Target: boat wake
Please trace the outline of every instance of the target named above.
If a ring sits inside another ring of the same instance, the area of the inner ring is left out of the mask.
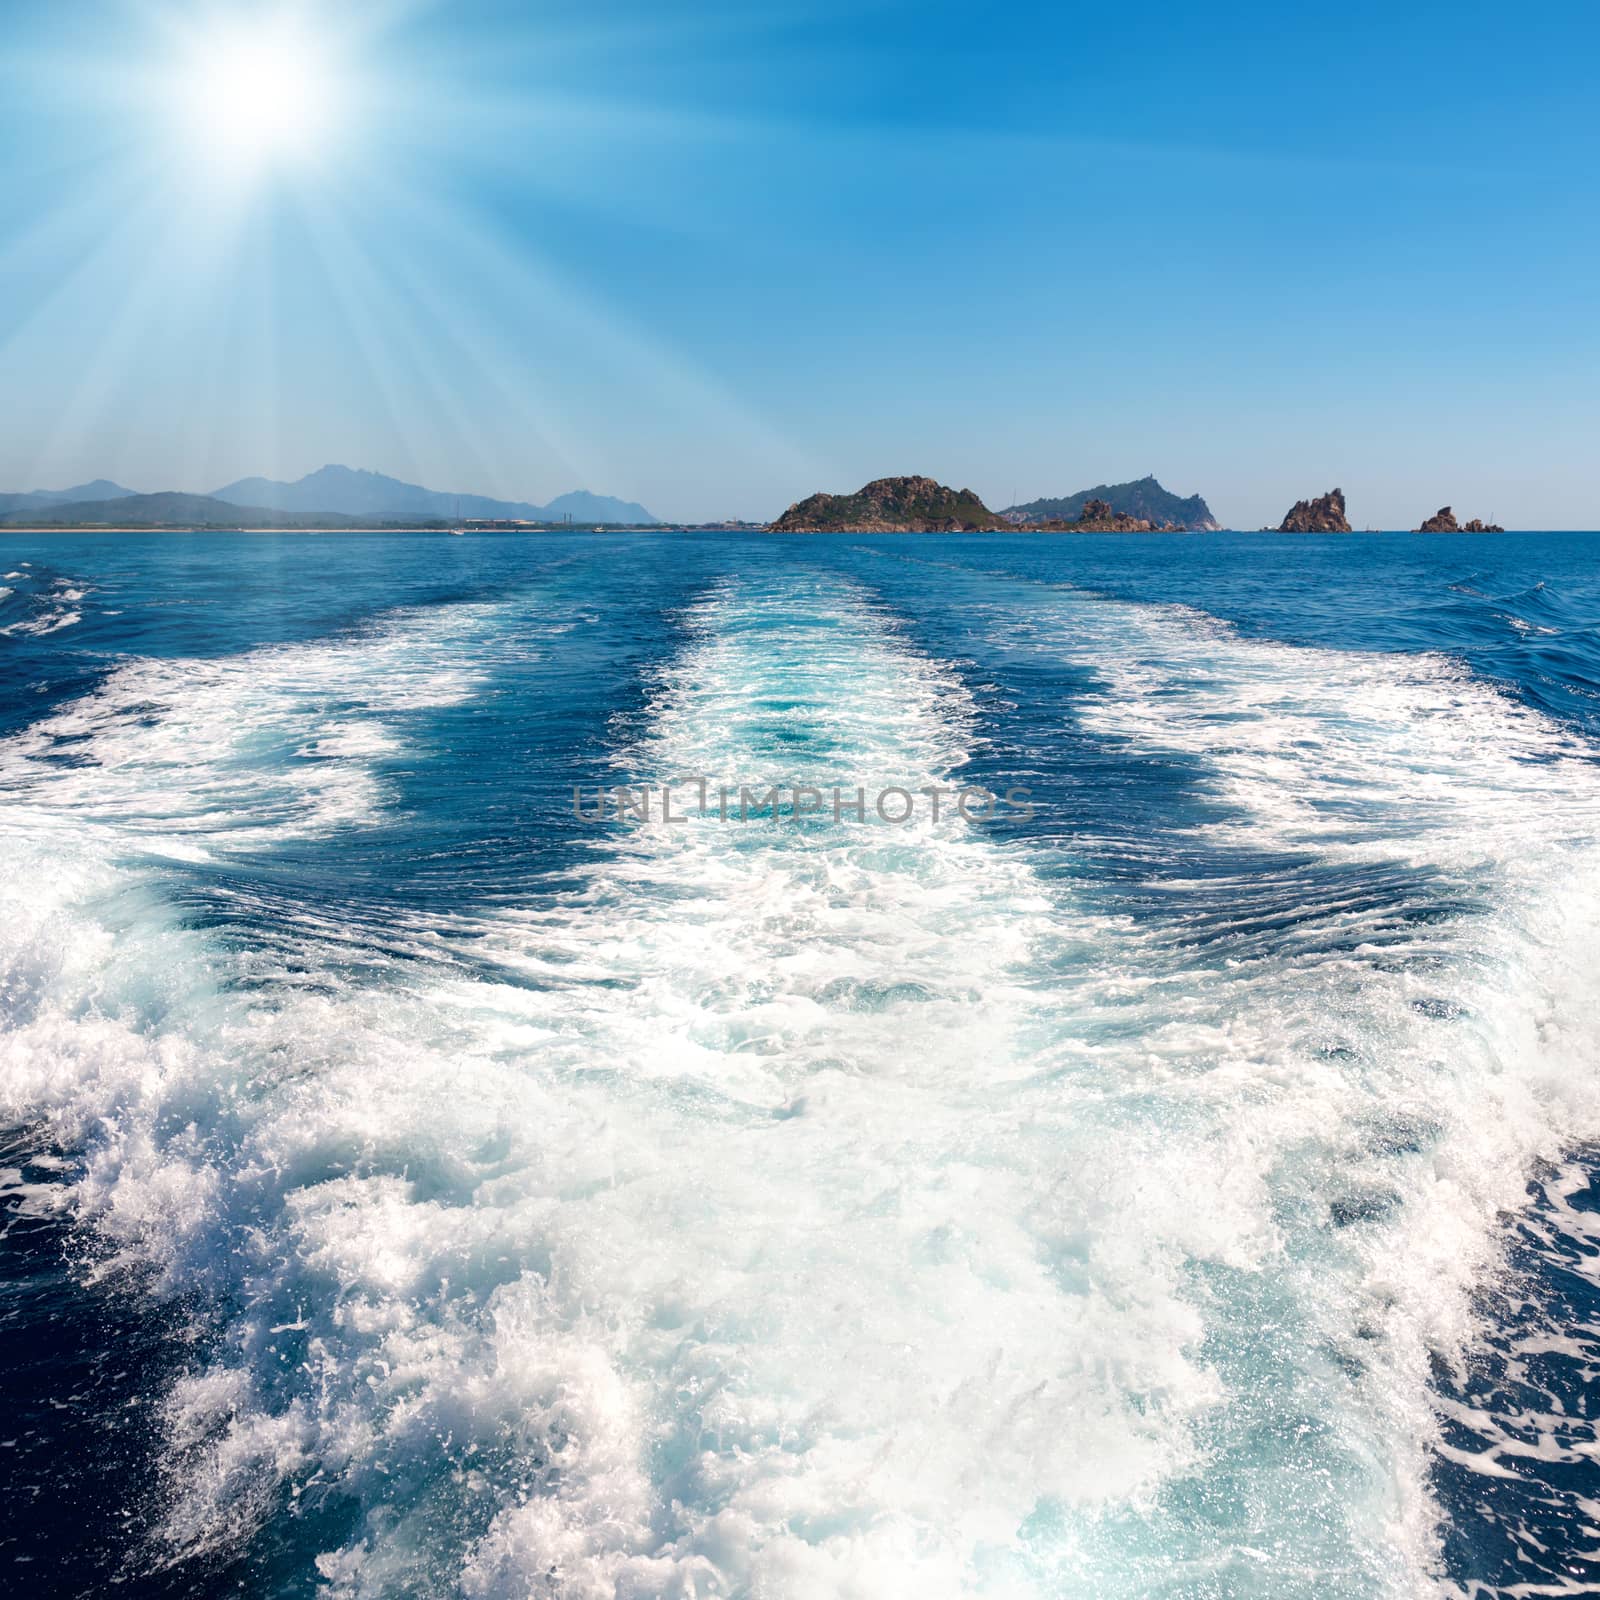
[[[919,808],[905,826],[793,814],[597,826],[549,893],[460,907],[378,972],[338,969],[308,928],[294,964],[320,981],[266,981],[247,947],[194,927],[169,889],[171,865],[283,851],[391,816],[427,711],[486,693],[504,606],[418,612],[368,636],[208,662],[138,663],[0,747],[8,843],[0,953],[4,1110],[74,1158],[70,1213],[100,1241],[96,1269],[196,1307],[196,1359],[156,1400],[166,1482],[147,1564],[242,1552],[296,1524],[328,1596],[465,1595],[1414,1595],[1441,1579],[1436,1370],[1471,1348],[1497,1264],[1497,1222],[1540,1159],[1600,1123],[1589,1034],[1600,780],[1586,749],[1443,662],[1247,643],[1200,615],[1052,593],[982,619],[997,649],[1081,666],[1093,683],[1052,721],[1129,782],[1153,762],[1185,774],[1189,792],[1138,873],[1107,874],[1082,792],[1037,793],[1034,834]],[[696,599],[591,780],[923,788],[966,781],[993,736],[964,670],[929,653],[871,589],[839,576],[784,570],[721,580]]]

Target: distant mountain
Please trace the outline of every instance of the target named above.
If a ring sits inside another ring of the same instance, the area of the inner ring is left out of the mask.
[[[362,526],[364,520],[325,512],[291,513],[265,507],[247,507],[205,496],[169,492],[18,509],[0,515],[0,525],[98,524],[132,527],[169,525],[230,528],[267,527]]]
[[[500,502],[485,497],[445,494],[371,472],[330,465],[291,483],[256,477],[244,479],[214,491],[212,498],[240,506],[269,506],[296,512],[322,511],[357,517],[390,516],[448,519],[455,516],[458,502],[462,518],[500,518],[540,520],[543,508],[527,504]]]
[[[769,527],[776,532],[879,531],[987,531],[1006,527],[970,489],[954,490],[923,476],[875,479],[853,495],[815,494],[792,506]]]
[[[571,513],[575,521],[598,523],[654,523],[659,520],[640,505],[582,491],[563,496],[549,506],[502,501],[483,496],[435,491],[365,470],[329,465],[292,483],[250,477],[215,491],[214,499],[242,506],[274,506],[286,511],[327,512],[359,517],[449,519],[552,521]]]
[[[95,502],[130,497],[133,492],[108,480],[99,479],[61,491],[34,491],[26,493],[0,494],[0,515],[16,510],[38,507]]]
[[[574,491],[558,497],[545,506],[539,516],[539,520],[560,521],[569,516],[574,523],[601,523],[657,524],[659,520],[642,505],[584,491]]]
[[[1150,522],[1156,529],[1168,525],[1179,528],[1214,531],[1220,527],[1202,496],[1180,497],[1167,490],[1152,476],[1117,485],[1103,485],[1061,498],[1046,498],[1008,508],[1001,515],[1009,521],[1026,524],[1045,521],[1078,522],[1088,501],[1095,500],[1110,506],[1112,515]]]

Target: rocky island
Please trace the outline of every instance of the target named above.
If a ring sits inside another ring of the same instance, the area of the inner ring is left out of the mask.
[[[1345,499],[1342,489],[1336,488],[1324,496],[1313,500],[1297,502],[1288,513],[1277,532],[1334,532],[1347,533],[1353,531],[1347,519]]]
[[[1142,531],[1165,530],[1218,531],[1219,524],[1202,496],[1181,497],[1164,488],[1153,475],[1125,483],[1100,486],[1060,498],[1045,498],[1007,508],[1000,516],[1020,526],[1040,528],[1073,528],[1085,531]],[[1113,528],[1087,528],[1085,524],[1111,518],[1126,519]]]
[[[1133,515],[1118,509],[1106,498],[1079,495],[1066,502],[1035,502],[1034,506],[1064,505],[1076,513],[1075,517],[1019,517],[1014,510],[1001,516],[990,511],[971,489],[954,490],[925,476],[875,479],[853,495],[815,494],[793,505],[767,529],[773,532],[1130,532],[1177,531],[1181,524]]]
[[[1485,523],[1479,519],[1471,519],[1464,524],[1459,524],[1450,506],[1445,506],[1424,521],[1416,531],[1422,533],[1467,532],[1503,533],[1505,529],[1495,524]]]
[[[852,495],[815,494],[789,507],[768,529],[774,532],[961,532],[1002,530],[1010,526],[988,509],[971,489],[954,490],[924,476],[905,476],[874,480]]]

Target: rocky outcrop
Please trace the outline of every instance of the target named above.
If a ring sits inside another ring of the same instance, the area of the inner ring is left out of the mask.
[[[852,495],[815,494],[793,505],[769,527],[769,531],[784,532],[858,531],[863,532],[911,531],[934,532],[991,531],[1008,527],[970,489],[954,490],[927,477],[913,476],[876,479]]]
[[[1424,521],[1416,531],[1422,533],[1440,533],[1461,532],[1480,533],[1487,532],[1496,533],[1505,532],[1504,528],[1491,523],[1487,524],[1479,519],[1471,519],[1464,524],[1458,524],[1451,507],[1446,506]]]
[[[1141,532],[1154,531],[1157,525],[1150,520],[1116,512],[1108,501],[1098,498],[1091,498],[1084,502],[1076,522],[1063,524],[1075,531],[1094,532]]]
[[[1170,523],[1161,524],[1117,512],[1105,500],[1091,499],[1083,503],[1081,516],[1073,520],[1058,518],[1014,523],[1018,532],[1117,532],[1184,531]]]
[[[1345,498],[1342,489],[1336,488],[1319,499],[1297,502],[1285,518],[1278,532],[1352,532],[1346,516]]]

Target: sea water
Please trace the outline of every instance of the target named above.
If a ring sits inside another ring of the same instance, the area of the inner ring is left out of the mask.
[[[1600,538],[740,536],[660,535],[9,535],[0,540],[0,1271],[0,1565],[33,1594],[646,1597],[1352,1597],[1591,1593],[1600,1573],[1593,1369],[1600,1350],[1600,1066],[1593,953],[1600,938]],[[864,811],[694,803],[775,786],[863,796]],[[594,801],[678,782],[673,820]],[[913,799],[904,823],[875,812],[888,791]]]

